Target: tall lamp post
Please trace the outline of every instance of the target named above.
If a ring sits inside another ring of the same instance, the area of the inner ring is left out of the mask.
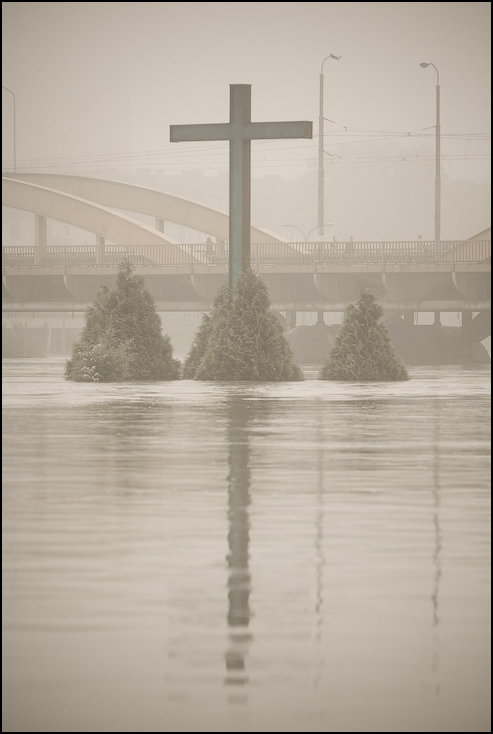
[[[431,65],[435,69],[437,77],[436,88],[436,107],[435,156],[436,160],[435,181],[435,241],[437,249],[440,241],[441,198],[440,145],[440,92],[439,73],[437,67],[431,62],[421,62],[420,65],[423,69]]]
[[[2,85],[2,88],[9,92],[13,97],[13,138],[14,160],[14,173],[16,173],[16,134],[15,127],[16,129],[15,116],[15,96],[13,92],[9,89]]]
[[[324,81],[323,68],[325,61],[330,58],[338,61],[342,55],[330,54],[323,61],[321,66],[320,81],[319,114],[319,156],[318,179],[318,235],[319,241],[323,241],[324,231],[324,127],[323,104],[323,85]]]
[[[280,226],[287,227],[291,227],[300,231],[303,236],[305,243],[307,243],[309,237],[312,232],[319,228],[318,225],[310,230],[306,236],[301,229],[295,225],[289,224],[283,224]],[[331,226],[334,224],[332,223],[324,223],[323,227],[327,226]]]

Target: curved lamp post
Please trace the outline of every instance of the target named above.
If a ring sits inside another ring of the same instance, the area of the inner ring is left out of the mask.
[[[15,126],[16,128],[15,119],[15,96],[13,92],[9,89],[2,85],[2,88],[9,92],[13,97],[13,138],[14,160],[14,173],[16,173],[16,139]]]
[[[440,241],[441,195],[440,148],[440,90],[439,73],[437,67],[431,62],[421,62],[420,67],[425,68],[431,65],[435,69],[437,77],[436,88],[436,111],[435,156],[436,160],[435,183],[435,241],[437,248]]]
[[[330,58],[338,61],[342,55],[330,54],[323,60],[321,65],[320,80],[319,116],[319,156],[318,179],[318,236],[320,241],[323,241],[324,231],[324,145],[323,141],[324,137],[323,95],[323,83],[324,81],[323,68],[325,61]]]
[[[319,228],[319,226],[318,225],[310,230],[306,236],[303,231],[298,227],[296,225],[288,224],[283,224],[280,226],[287,227],[291,227],[296,229],[302,233],[305,243],[307,243],[309,237],[312,232]],[[322,226],[331,226],[334,224],[332,223],[326,223]]]

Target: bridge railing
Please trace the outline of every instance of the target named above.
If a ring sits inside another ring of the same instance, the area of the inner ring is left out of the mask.
[[[308,265],[314,263],[359,265],[386,264],[409,264],[413,263],[424,264],[448,261],[485,262],[491,259],[491,240],[477,241],[469,240],[467,241],[426,241],[404,242],[400,241],[374,242],[324,242],[256,245],[252,243],[251,254],[252,264],[260,265],[279,262],[283,260],[294,265]]]
[[[129,247],[106,243],[102,245],[48,245],[42,248],[33,246],[2,246],[2,253],[3,266],[11,268],[31,268],[35,267],[52,268],[82,268],[86,267],[115,268],[123,261],[128,259],[134,267],[155,267],[198,264],[203,261],[204,257],[200,247],[195,245],[137,245]]]
[[[473,262],[478,263],[491,262],[491,240],[469,240],[465,241],[370,242],[256,243],[251,244],[251,262],[253,268],[271,265],[300,267],[307,266],[316,269],[318,265],[384,265],[427,264],[443,262]],[[135,268],[146,267],[187,266],[191,268],[202,265],[213,266],[228,266],[229,244],[198,244],[176,245],[171,244],[122,246],[109,243],[91,245],[3,246],[2,251],[2,269],[45,268],[116,268],[124,260],[128,260]]]

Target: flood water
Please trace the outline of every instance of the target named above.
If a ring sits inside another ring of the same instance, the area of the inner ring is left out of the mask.
[[[336,383],[316,380],[316,367],[304,367],[304,383],[70,383],[63,379],[64,359],[3,360],[3,732],[323,731],[328,732],[490,731],[490,367],[411,367],[408,383]]]

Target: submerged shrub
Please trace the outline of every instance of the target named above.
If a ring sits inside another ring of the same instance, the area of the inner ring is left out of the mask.
[[[142,276],[133,275],[130,263],[125,262],[120,265],[115,289],[110,290],[103,285],[86,315],[86,322],[79,341],[73,345],[72,358],[66,364],[65,377],[77,381],[107,381],[140,380],[151,381],[180,379],[181,363],[173,358],[170,338],[161,332],[161,322],[152,296],[145,288],[145,282]]]
[[[279,321],[271,311],[267,288],[258,276],[249,270],[234,282],[232,292],[226,283],[221,287],[215,299],[211,316],[204,318],[184,367],[184,376],[195,379],[217,381],[291,381],[304,379],[300,369],[293,361],[292,353]]]
[[[345,317],[330,354],[322,365],[319,375],[320,379],[347,381],[398,381],[410,379],[407,370],[401,359],[397,356],[385,326],[378,322],[383,314],[383,309],[369,290],[361,291],[360,300],[355,304],[351,304],[346,311]]]

